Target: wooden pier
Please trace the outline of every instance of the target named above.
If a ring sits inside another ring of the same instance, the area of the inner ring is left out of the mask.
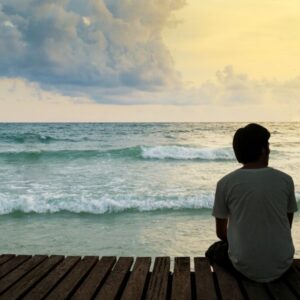
[[[170,257],[155,257],[153,268],[151,268],[151,258],[147,257],[122,257],[118,258],[114,257],[78,256],[40,255],[14,255],[6,254],[0,256],[0,299],[26,299],[30,300],[39,299],[79,299],[83,300],[88,299],[150,299],[154,300],[167,299],[201,299],[205,300],[216,299],[244,299],[248,300],[265,299],[287,300],[300,299],[300,260],[295,260],[292,268],[280,279],[270,283],[261,284],[248,280],[236,278],[217,265],[211,267],[205,258],[199,257],[194,258],[194,270],[191,272],[191,257],[176,257],[174,263],[174,270],[170,270]]]

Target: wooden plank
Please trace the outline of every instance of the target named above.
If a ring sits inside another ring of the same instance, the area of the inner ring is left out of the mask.
[[[300,299],[300,273],[297,269],[294,263],[291,268],[290,268],[288,272],[286,272],[282,278],[285,282],[293,291],[296,296]]]
[[[11,259],[5,263],[0,266],[0,278],[4,277],[7,274],[16,268],[21,264],[25,262],[27,260],[31,258],[31,256],[29,255],[20,255]]]
[[[148,289],[146,295],[146,299],[149,300],[161,300],[166,299],[168,290],[168,283],[170,271],[170,257],[156,257],[153,271],[151,275],[149,284]]]
[[[266,284],[268,290],[274,300],[287,300],[285,299],[292,300],[296,300],[297,298],[292,292],[289,288],[283,281],[283,280],[280,279]]]
[[[0,297],[1,300],[7,300],[18,299],[21,297],[32,287],[44,276],[60,262],[62,261],[64,257],[62,256],[56,256],[54,255],[45,260],[30,272],[18,281],[6,292],[1,296]]]
[[[249,299],[254,300],[266,300],[271,299],[267,292],[265,287],[263,284],[249,280],[245,279],[242,279],[241,282],[247,294]]]
[[[97,295],[96,295],[95,299],[99,300],[103,299],[107,300],[114,299],[120,294],[120,290],[122,287],[130,270],[130,268],[133,262],[133,258],[131,257],[120,257],[115,266]]]
[[[216,276],[222,299],[224,300],[228,299],[229,300],[239,300],[244,299],[244,298],[240,289],[238,283],[236,279],[233,275],[217,264],[214,264],[213,266]]]
[[[71,295],[80,284],[84,278],[96,263],[98,261],[98,257],[94,256],[86,256],[75,265],[75,266],[67,275],[58,285],[58,286],[54,288],[46,298],[47,299],[59,300],[60,299],[65,299],[71,296]]]
[[[96,292],[103,283],[116,261],[116,257],[112,256],[110,257],[102,257],[100,261],[98,261],[88,276],[74,294],[71,299],[76,299],[80,300],[85,299],[90,299],[94,296]]]
[[[215,300],[218,298],[217,297],[213,280],[213,274],[211,271],[210,265],[207,259],[202,257],[195,257],[194,259],[195,271],[195,275],[196,295],[196,299],[201,300]]]
[[[171,299],[174,300],[190,300],[191,298],[191,283],[190,262],[190,257],[175,257],[175,264],[173,277],[172,284]]]
[[[0,299],[23,299],[32,300],[44,298],[58,300],[72,297],[72,299],[92,299],[98,291],[97,299],[112,299],[119,298],[123,300],[144,298],[145,294],[144,288],[149,272],[150,258],[137,258],[130,276],[128,277],[133,258],[120,258],[112,271],[111,270],[115,262],[115,257],[103,257],[99,262],[97,257],[86,257],[82,260],[78,257],[67,257],[64,261],[62,256],[33,256],[23,255],[17,256],[6,254],[0,256]],[[190,262],[188,257],[175,258],[175,265],[173,279],[172,290],[169,294],[170,257],[158,257],[155,261],[153,273],[151,274],[149,283],[146,293],[146,299],[164,299],[168,298],[175,299],[191,299]],[[295,259],[292,269],[279,279],[271,283],[263,284],[240,278],[238,279],[246,292],[249,299],[254,300],[263,299],[288,300],[300,299],[300,259]],[[208,261],[204,258],[197,257],[195,261],[195,294],[197,299],[217,299],[212,273]],[[218,265],[214,265],[214,269],[222,299],[244,299],[237,280],[232,275]],[[124,289],[123,296],[120,292]],[[123,287],[127,280],[127,286]]]
[[[47,255],[38,255],[34,256],[28,260],[27,260],[22,264],[4,277],[0,280],[0,295],[4,292],[11,286],[20,279],[46,259],[47,259]]]
[[[132,271],[125,289],[122,296],[121,300],[142,299],[143,294],[146,281],[147,277],[149,273],[149,269],[151,264],[151,258],[149,257],[137,257],[136,261],[134,265],[133,271]]]
[[[0,265],[1,265],[14,257],[16,256],[12,254],[4,254],[0,256]]]
[[[50,292],[70,271],[80,260],[82,258],[79,256],[68,256],[53,270],[34,287],[23,299],[26,300],[31,300],[44,299]]]

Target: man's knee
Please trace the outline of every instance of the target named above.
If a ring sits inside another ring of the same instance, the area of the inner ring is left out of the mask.
[[[211,245],[205,253],[205,255],[209,260],[212,263],[217,263],[221,264],[228,261],[228,243],[224,241],[218,241]]]

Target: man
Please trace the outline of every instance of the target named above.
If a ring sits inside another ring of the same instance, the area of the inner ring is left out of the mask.
[[[233,139],[233,147],[236,158],[244,166],[223,177],[217,184],[213,213],[216,219],[216,234],[221,240],[210,247],[206,253],[211,262],[218,263],[230,271],[238,273],[258,282],[268,282],[278,278],[289,269],[293,261],[294,249],[291,233],[293,214],[298,209],[295,197],[293,180],[290,176],[278,170],[268,167],[270,149],[269,144],[270,133],[267,129],[257,124],[251,124],[237,130]]]

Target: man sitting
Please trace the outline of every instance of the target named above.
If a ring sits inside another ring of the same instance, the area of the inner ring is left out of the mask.
[[[223,177],[217,184],[213,213],[216,219],[216,234],[222,241],[213,244],[206,253],[211,262],[217,263],[231,271],[245,276],[257,282],[268,282],[278,278],[289,269],[293,261],[294,249],[291,233],[293,214],[298,209],[295,197],[293,180],[290,176],[278,170],[268,167],[270,149],[269,144],[270,133],[267,129],[257,124],[251,124],[237,130],[233,139],[233,147],[235,155],[238,161],[243,164],[242,168],[236,170]]]

